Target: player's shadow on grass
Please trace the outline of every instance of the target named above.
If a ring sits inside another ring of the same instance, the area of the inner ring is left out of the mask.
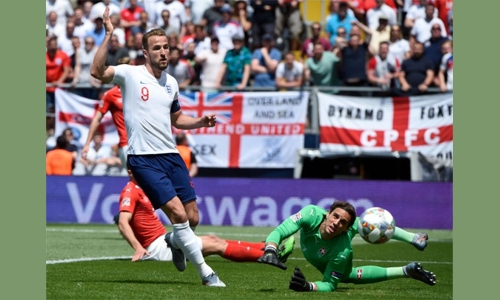
[[[277,292],[277,290],[275,289],[260,289],[259,292],[263,292],[267,293],[272,292]]]
[[[122,240],[126,242],[126,241],[123,237],[119,236],[117,237],[104,237],[90,238],[87,239],[91,240],[109,240],[107,241],[112,240]],[[78,238],[81,240],[85,239],[87,238]]]

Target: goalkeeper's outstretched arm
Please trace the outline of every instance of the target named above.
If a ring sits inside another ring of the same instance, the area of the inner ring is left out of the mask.
[[[279,260],[278,255],[278,246],[281,242],[295,233],[300,229],[300,222],[293,221],[293,216],[285,220],[270,233],[266,239],[266,243],[264,255],[259,258],[257,262],[269,264],[285,270],[287,269],[286,265]]]

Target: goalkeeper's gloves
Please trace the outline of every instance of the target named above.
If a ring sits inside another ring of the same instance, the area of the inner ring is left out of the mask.
[[[295,267],[294,273],[293,274],[288,288],[298,292],[303,292],[314,291],[314,284],[311,282],[306,281],[304,274],[303,274],[299,268],[300,267]]]
[[[272,265],[282,269],[285,270],[287,269],[287,266],[280,261],[277,255],[277,249],[275,246],[271,245],[267,245],[265,248],[263,256],[259,257],[257,261],[260,263],[264,263]]]

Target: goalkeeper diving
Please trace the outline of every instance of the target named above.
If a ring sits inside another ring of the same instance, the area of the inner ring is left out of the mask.
[[[340,283],[365,284],[400,278],[412,278],[423,282],[431,286],[436,284],[436,276],[431,272],[423,269],[420,263],[413,262],[401,267],[389,267],[369,266],[353,267],[353,255],[352,240],[357,233],[357,220],[355,208],[347,202],[337,201],[330,206],[329,212],[319,206],[311,205],[306,206],[297,213],[289,217],[271,232],[266,239],[266,245],[264,255],[259,258],[258,262],[272,265],[286,270],[287,266],[279,259],[277,245],[300,230],[300,247],[306,260],[318,270],[323,276],[322,280],[314,281],[307,281],[301,270],[296,266],[289,284],[289,288],[298,292],[306,292],[310,291],[327,292],[334,291]],[[392,239],[409,243],[422,252],[427,246],[428,235],[424,233],[412,233],[396,227]]]

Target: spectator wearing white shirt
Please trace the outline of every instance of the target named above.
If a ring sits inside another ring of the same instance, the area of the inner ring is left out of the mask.
[[[425,18],[426,16],[425,12],[427,3],[427,0],[419,0],[419,4],[412,4],[409,8],[404,21],[404,26],[410,29],[414,26],[415,21],[420,18]],[[436,8],[434,11],[434,17],[438,17],[438,11]]]
[[[211,39],[210,45],[210,49],[203,49],[196,55],[195,59],[196,63],[201,64],[201,85],[203,88],[214,89],[216,82],[216,78],[212,75],[217,74],[222,67],[224,59],[226,53],[226,49],[219,47],[219,38],[215,37]]]
[[[212,0],[187,0],[183,3],[188,10],[189,8],[190,15],[190,19],[196,26],[196,24],[200,24],[203,18],[203,15],[206,10],[214,5],[214,1]]]
[[[50,11],[47,17],[48,33],[49,38],[50,37],[55,36],[57,37],[62,36],[65,34],[65,23],[64,25],[59,23],[58,20],[58,16],[56,12],[54,11]]]
[[[397,81],[399,76],[400,66],[401,62],[389,52],[389,42],[385,41],[380,43],[379,48],[377,52],[378,54],[374,56],[369,60],[367,68],[367,76],[368,80],[371,85],[380,87],[387,92],[391,88],[397,87]],[[377,96],[387,96],[387,93],[381,93]]]
[[[453,90],[453,45],[451,41],[447,41],[442,44],[443,57],[442,58],[439,73],[438,72],[439,84],[440,90],[444,92]]]
[[[166,9],[170,12],[170,16],[169,20],[171,25],[180,29],[180,36],[184,35],[184,26],[187,21],[186,11],[184,6],[182,2],[175,0],[165,0],[161,2],[157,2],[155,12],[155,22],[154,27],[163,27],[163,20],[161,16],[162,11]]]
[[[221,9],[222,15],[222,19],[215,22],[213,28],[214,35],[218,37],[221,46],[228,50],[233,49],[232,37],[236,35],[240,36],[244,36],[244,31],[240,23],[233,19],[232,18],[232,9],[228,4],[224,4]]]
[[[391,26],[390,36],[389,43],[390,41],[389,48],[389,53],[397,58],[401,63],[406,59],[410,58],[411,54],[411,50],[409,41],[403,38],[401,26],[397,25]]]
[[[126,40],[125,39],[125,32],[124,28],[120,27],[121,18],[119,14],[113,14],[111,15],[110,16],[110,20],[114,27],[113,34],[117,36],[120,47],[125,47]]]
[[[81,41],[82,45],[87,32],[93,28],[93,23],[90,21],[84,18],[84,13],[82,8],[81,7],[77,7],[76,9],[75,7],[73,18],[75,26],[74,33],[73,32],[74,35],[79,37]]]
[[[441,28],[441,34],[443,37],[447,37],[446,29],[444,24],[441,19],[435,16],[435,8],[433,4],[427,4],[425,10],[425,17],[417,19],[414,24],[410,33],[410,46],[412,46],[415,41],[422,43],[426,43],[431,37],[431,29],[434,24],[438,24]]]
[[[58,47],[65,52],[68,56],[72,56],[74,53],[74,51],[72,39],[74,36],[74,30],[75,26],[73,21],[69,21],[66,23],[65,34],[58,36],[57,43],[58,43]]]
[[[83,19],[86,21],[92,22],[91,13],[93,5],[93,2],[89,0],[83,3]]]
[[[371,29],[377,28],[379,24],[379,18],[382,16],[386,16],[388,21],[388,25],[393,25],[397,24],[397,19],[395,11],[389,6],[384,3],[384,0],[376,0],[376,7],[372,8],[367,11],[366,16],[367,26]]]
[[[49,14],[52,10],[53,11],[57,14],[58,18],[57,17],[57,22],[63,26],[65,26],[68,19],[68,18],[74,14],[73,8],[68,0],[46,0],[46,16],[47,18]]]
[[[109,160],[113,157],[113,152],[111,147],[102,144],[103,140],[103,134],[100,132],[95,132],[93,139],[93,144],[90,148],[85,159],[83,158],[80,159],[81,162],[85,167],[86,174],[90,175],[103,175],[105,174],[109,164]]]
[[[117,5],[111,2],[111,0],[103,0],[100,2],[98,2],[93,5],[91,10],[90,13],[90,18],[91,20],[98,17],[102,17],[104,13],[106,6],[108,6],[110,10],[109,15],[116,14],[120,14],[121,10],[120,6]]]
[[[211,38],[207,36],[206,27],[202,25],[198,24],[195,27],[194,32],[194,36],[185,41],[185,43],[191,43],[191,42],[196,44],[195,53],[195,55],[197,55],[203,50],[207,50],[211,49]]]
[[[172,33],[174,33],[178,35],[180,34],[180,28],[176,27],[170,23],[170,12],[166,9],[161,12],[161,17],[163,21],[163,25],[158,27],[164,30],[167,36],[168,36]]]
[[[156,6],[158,2],[162,2],[162,0],[139,0],[140,2],[141,8],[142,6],[147,13],[148,13],[149,19],[148,21],[152,24],[154,24],[156,21]]]
[[[285,89],[298,87],[302,86],[303,82],[304,67],[302,63],[296,60],[293,52],[289,52],[285,54],[283,61],[279,63],[276,69],[275,79],[276,81],[276,87],[280,89]]]

